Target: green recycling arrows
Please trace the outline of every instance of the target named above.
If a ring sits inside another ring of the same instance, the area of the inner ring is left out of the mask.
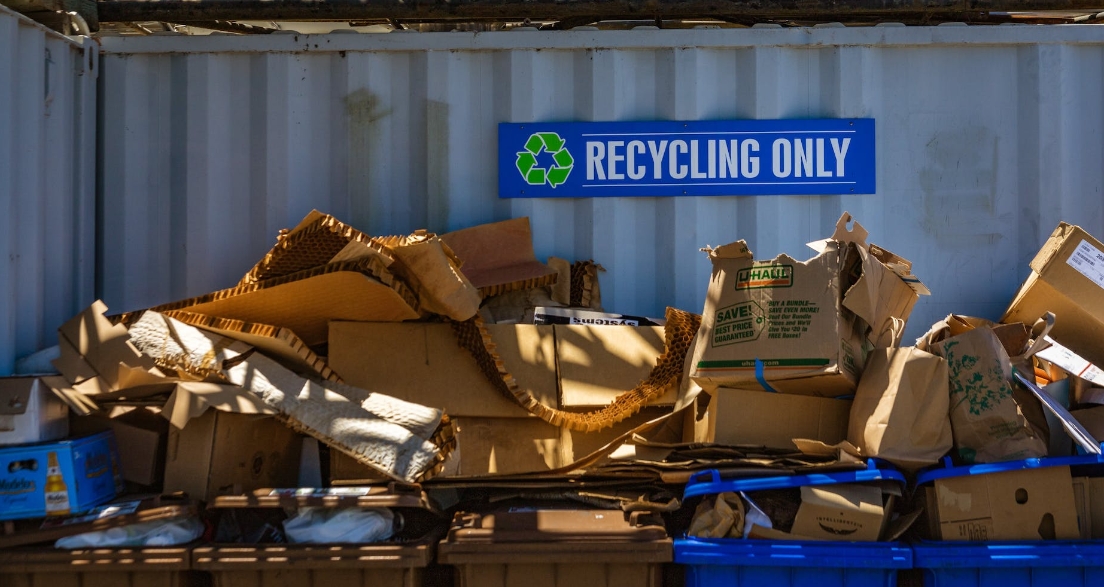
[[[554,188],[566,182],[573,167],[573,158],[565,146],[565,141],[556,133],[533,133],[525,143],[525,150],[517,152],[516,167],[528,184],[537,186],[547,184]],[[552,154],[553,165],[546,169],[537,166],[537,156],[544,151]]]

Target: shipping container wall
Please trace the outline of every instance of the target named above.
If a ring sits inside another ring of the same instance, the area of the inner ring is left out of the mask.
[[[83,44],[53,32],[0,6],[0,375],[10,374],[17,358],[56,343],[58,325],[94,299],[95,261],[95,159],[97,46],[86,39]]]
[[[660,30],[539,32],[349,34],[321,36],[105,38],[103,87],[102,295],[114,311],[134,309],[232,286],[271,245],[277,233],[316,207],[373,234],[403,233],[419,228],[442,232],[511,217],[531,217],[537,256],[595,260],[607,269],[601,279],[603,304],[610,311],[660,316],[668,304],[700,313],[711,268],[699,248],[745,238],[759,259],[785,252],[801,259],[812,253],[804,243],[827,236],[842,211],[850,211],[870,232],[872,241],[908,258],[934,295],[921,300],[909,324],[908,339],[951,311],[997,319],[1028,272],[1028,261],[1061,219],[1104,237],[1104,38],[1090,26],[910,27]],[[505,200],[498,197],[496,151],[498,122],[823,118],[866,117],[876,119],[876,195]]]

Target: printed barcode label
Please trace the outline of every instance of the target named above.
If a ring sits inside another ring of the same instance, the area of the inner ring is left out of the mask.
[[[1095,247],[1087,241],[1082,240],[1067,261],[1069,265],[1104,289],[1104,253]]]

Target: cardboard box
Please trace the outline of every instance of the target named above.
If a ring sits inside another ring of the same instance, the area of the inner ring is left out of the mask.
[[[533,320],[535,324],[542,325],[558,324],[563,325],[583,325],[606,326],[616,325],[631,326],[665,326],[665,319],[619,314],[606,313],[590,310],[583,310],[575,308],[539,307],[534,308]]]
[[[218,495],[236,494],[266,487],[297,487],[302,437],[280,422],[270,416],[224,412],[213,408],[188,421],[184,428],[171,427],[169,431],[164,482],[164,492],[184,491],[193,498],[210,502]]]
[[[749,445],[796,450],[793,439],[805,439],[821,441],[827,445],[834,445],[846,439],[850,411],[852,402],[847,400],[724,388],[719,388],[713,392],[699,395],[698,402],[709,401],[705,411],[693,424],[684,427],[686,442],[700,442],[730,445]],[[696,412],[688,409],[687,413],[691,418]]]
[[[54,394],[50,387],[41,377],[9,377],[0,379],[0,445],[14,445],[59,440],[69,435],[68,418],[68,406]]]
[[[840,484],[836,485],[801,487],[801,502],[792,529],[793,534],[821,540],[876,541],[881,536],[887,520],[892,499],[885,503],[881,487],[872,485]]]
[[[1080,535],[1069,467],[1044,467],[1040,468],[937,479],[932,490],[927,492],[928,512],[937,539],[980,541],[1006,540],[1077,539]]]
[[[557,365],[560,390],[560,405],[565,408],[594,408],[606,406],[618,396],[632,389],[648,377],[665,348],[663,326],[614,326],[554,325]],[[662,396],[650,402],[649,406],[673,406],[677,396],[677,385],[672,385]]]
[[[529,418],[529,414],[490,383],[468,351],[460,347],[452,328],[446,324],[404,323],[332,322],[330,326],[329,361],[331,368],[348,384],[408,401],[444,410],[451,417]],[[515,325],[487,325],[500,354],[511,374],[545,405],[558,408],[554,335],[551,326]]]
[[[1006,322],[1022,322],[1030,325],[1048,311],[1055,313],[1056,321],[1050,336],[1069,349],[1096,365],[1104,365],[1104,287],[1104,245],[1079,227],[1062,222],[1053,232],[1030,264],[1032,272],[1020,288],[1001,321]]]
[[[1093,438],[1099,440],[1104,438],[1104,406],[1095,406],[1069,411],[1075,420],[1083,426]]]
[[[125,481],[148,487],[160,486],[164,476],[165,454],[169,426],[169,422],[158,413],[146,408],[129,409],[125,408],[117,408],[110,414],[98,414],[76,417],[72,421],[72,428],[75,434],[88,434],[110,429],[113,433],[119,446],[119,452],[121,473]]]
[[[116,479],[118,460],[113,437],[109,430],[92,436],[55,442],[0,448],[0,520],[9,520],[81,513],[115,497],[117,486]],[[52,494],[48,505],[47,493]],[[52,474],[56,466],[57,475]]]
[[[870,348],[898,345],[907,319],[919,295],[927,291],[910,272],[910,263],[888,252],[865,243],[866,232],[856,223],[850,232],[845,228],[850,216],[845,214],[831,239],[809,244],[818,254],[803,262],[784,254],[768,261],[756,261],[744,240],[708,250],[713,268],[701,325],[694,347],[691,377],[707,391],[719,387],[754,388],[825,397],[853,394]]]

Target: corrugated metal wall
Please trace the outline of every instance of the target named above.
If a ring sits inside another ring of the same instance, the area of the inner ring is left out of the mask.
[[[104,39],[102,294],[113,310],[133,309],[230,286],[269,248],[278,229],[292,225],[311,208],[323,209],[375,234],[402,233],[421,227],[441,232],[508,217],[531,216],[538,255],[597,260],[608,269],[602,280],[603,302],[610,311],[658,315],[667,304],[700,312],[710,268],[699,248],[746,238],[758,257],[807,254],[804,243],[828,235],[842,210],[851,211],[871,232],[872,240],[914,261],[914,270],[935,292],[912,314],[910,337],[950,311],[997,318],[1028,271],[1027,262],[1061,218],[1104,237],[1104,38],[1096,26],[908,27],[464,33],[186,38],[166,37]],[[877,124],[878,195],[798,197],[645,198],[510,201],[497,199],[496,124],[501,121],[789,118],[873,117]]]
[[[56,331],[59,324],[94,299],[95,157],[97,47],[93,43],[81,44],[46,29],[0,6],[0,375],[11,373],[16,358],[56,343]]]

